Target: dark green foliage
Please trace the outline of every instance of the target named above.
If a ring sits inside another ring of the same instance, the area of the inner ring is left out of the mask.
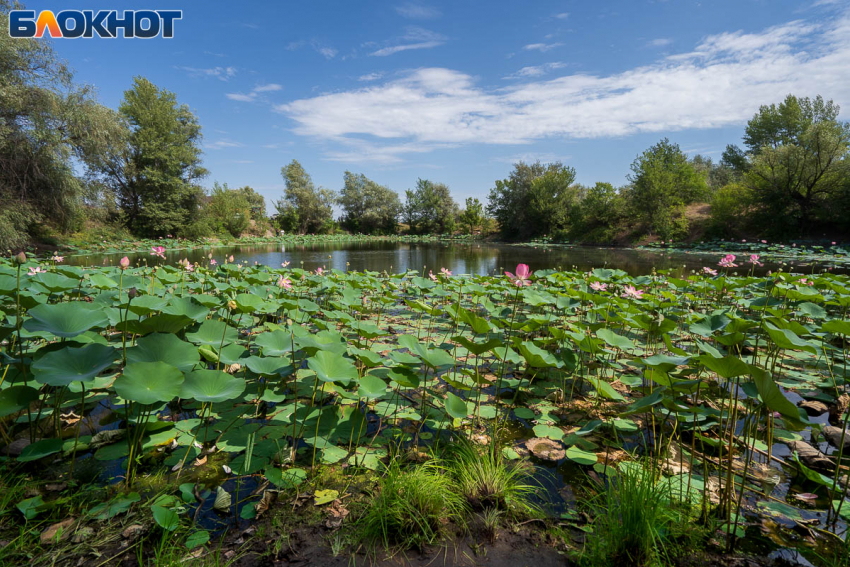
[[[182,228],[197,219],[203,191],[195,182],[208,173],[201,166],[200,148],[201,130],[196,118],[186,105],[178,105],[175,94],[157,87],[145,78],[137,77],[132,88],[125,93],[119,112],[129,125],[131,133],[126,147],[109,165],[108,178],[117,192],[119,203],[132,230],[138,234],[149,236],[164,236],[168,234],[179,234]]]
[[[0,248],[20,248],[31,236],[38,223],[45,223],[61,230],[76,228],[81,220],[83,199],[90,197],[90,189],[85,180],[77,177],[71,164],[73,158],[87,170],[111,139],[118,135],[120,129],[113,112],[97,103],[93,88],[73,84],[71,71],[54,54],[51,43],[38,39],[10,38],[8,12],[17,6],[4,0],[0,4],[0,151]]]
[[[657,144],[648,149],[633,162],[629,179],[632,183],[631,202],[637,217],[644,224],[647,231],[664,239],[684,237],[687,232],[687,220],[684,216],[684,206],[705,198],[708,192],[707,180],[705,172],[699,172],[688,159],[687,155],[675,144],[665,138]]]
[[[409,226],[410,232],[414,234],[439,234],[452,233],[455,228],[455,220],[458,210],[457,205],[451,196],[449,189],[445,184],[418,178],[415,190],[406,190],[406,201],[404,206],[403,215],[405,221]]]
[[[294,160],[289,164],[282,168],[281,172],[285,185],[284,198],[274,203],[278,214],[276,220],[278,226],[288,232],[307,233],[315,233],[326,232],[333,224],[332,214],[336,196],[332,190],[320,187],[315,187],[310,176],[298,161]]]
[[[340,193],[339,202],[343,212],[340,223],[343,227],[351,232],[369,234],[395,234],[397,227],[398,219],[402,206],[397,193],[369,179],[364,174],[356,174],[346,171],[344,175],[344,187]]]

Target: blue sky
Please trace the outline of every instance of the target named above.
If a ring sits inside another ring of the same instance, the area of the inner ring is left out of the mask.
[[[634,156],[666,135],[687,151],[718,158],[727,143],[738,143],[746,121],[763,103],[778,102],[787,94],[830,97],[850,111],[850,0],[626,0],[590,2],[583,0],[413,2],[409,1],[291,1],[283,2],[182,2],[154,7],[183,10],[183,20],[176,22],[175,39],[135,40],[114,39],[56,40],[55,49],[75,70],[77,80],[96,86],[103,103],[115,108],[136,74],[172,91],[197,114],[203,127],[207,187],[217,180],[233,186],[252,185],[270,201],[282,196],[281,166],[297,158],[318,184],[339,190],[344,170],[359,172],[403,194],[420,176],[448,184],[459,203],[469,196],[485,199],[495,179],[505,178],[516,160],[559,160],[576,168],[579,183],[602,181],[623,184]],[[148,4],[83,3],[75,9],[148,8]],[[26,4],[29,9],[60,9],[67,6]]]

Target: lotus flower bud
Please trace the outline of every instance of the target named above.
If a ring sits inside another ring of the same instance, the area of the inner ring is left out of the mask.
[[[138,292],[136,288],[132,287],[133,288],[128,289],[127,293],[129,298],[132,299],[138,296]]]
[[[119,261],[119,264],[122,270],[128,268],[130,264],[130,259],[126,256]]]
[[[22,250],[21,252],[14,256],[12,261],[16,264],[20,265],[26,263],[27,259],[26,255]]]

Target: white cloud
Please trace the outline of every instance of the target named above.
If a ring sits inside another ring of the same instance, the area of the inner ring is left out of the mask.
[[[211,143],[204,144],[207,149],[214,150],[219,150],[229,148],[243,147],[243,144],[226,139],[222,139]]]
[[[314,49],[323,56],[327,59],[331,59],[335,57],[338,52],[336,49],[330,47],[324,46],[314,45]]]
[[[664,47],[669,45],[673,43],[673,40],[669,38],[657,38],[647,42],[647,46],[652,47]]]
[[[484,88],[469,74],[446,68],[421,68],[394,79],[363,88],[318,95],[274,107],[294,120],[296,133],[323,141],[334,150],[327,157],[343,161],[363,158],[386,163],[400,160],[406,154],[468,144],[520,144],[553,138],[568,139],[619,137],[639,133],[667,133],[687,129],[704,129],[743,125],[762,104],[780,101],[788,93],[810,96],[820,94],[846,107],[850,101],[850,73],[846,72],[850,55],[850,12],[824,23],[796,21],[754,33],[733,32],[708,36],[691,51],[662,58],[651,64],[608,75],[572,74],[548,80],[535,80],[504,88]],[[536,71],[528,70],[525,75],[533,78]]]
[[[566,67],[566,64],[562,62],[551,62],[540,65],[523,67],[513,74],[503,77],[503,79],[517,79],[531,77],[538,77],[546,74],[553,70],[554,70]]]
[[[252,91],[256,93],[267,92],[272,92],[281,90],[283,88],[280,84],[271,83],[270,84],[260,85],[256,86]]]
[[[252,102],[256,101],[261,93],[278,91],[283,88],[280,84],[271,83],[270,84],[258,85],[253,88],[249,93],[226,93],[225,95],[228,99],[241,102]]]
[[[395,11],[402,16],[409,19],[430,19],[439,17],[441,13],[439,10],[433,7],[421,4],[410,2],[406,2],[395,7]]]
[[[199,68],[184,66],[179,66],[175,68],[188,72],[190,76],[197,77],[214,77],[226,82],[235,75],[237,71],[235,67],[227,67]]]
[[[567,19],[570,15],[570,13],[568,12],[561,12],[563,13],[558,13],[553,16],[557,19]]]
[[[226,93],[225,95],[228,99],[241,102],[253,102],[256,98],[254,93],[245,94],[241,93]]]
[[[371,56],[388,56],[402,51],[433,48],[441,45],[445,43],[446,37],[436,32],[415,26],[408,26],[403,36],[396,41],[396,45],[388,46],[370,53]]]
[[[365,74],[358,77],[358,81],[366,82],[373,81],[377,80],[383,77],[383,72],[374,72],[372,73]]]
[[[541,52],[546,52],[563,45],[564,43],[556,42],[551,44],[543,43],[537,43],[525,45],[523,48],[525,50],[537,50]]]

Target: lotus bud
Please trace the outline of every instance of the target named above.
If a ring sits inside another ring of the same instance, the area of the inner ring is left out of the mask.
[[[25,264],[27,260],[26,254],[22,251],[21,252],[14,256],[13,258],[13,262],[18,265]]]
[[[130,259],[126,256],[119,261],[119,264],[122,270],[128,268],[130,264]]]
[[[127,293],[129,298],[132,299],[138,296],[138,292],[136,288],[132,287],[133,288],[128,289]]]

